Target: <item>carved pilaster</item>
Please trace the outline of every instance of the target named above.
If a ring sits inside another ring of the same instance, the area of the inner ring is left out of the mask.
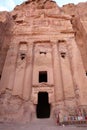
[[[17,45],[15,46],[10,48],[10,65],[9,78],[9,82],[7,88],[11,90],[13,89],[14,81],[15,76],[16,64],[17,56],[18,50],[18,46]]]
[[[59,45],[59,53],[61,54],[59,54],[61,66],[61,71],[62,75],[63,85],[64,91],[63,89],[64,93],[64,96],[65,100],[70,99],[68,98],[73,98],[75,96],[74,91],[73,82],[71,70],[70,64],[68,51],[67,48],[67,43],[65,42],[60,42]]]
[[[54,70],[53,68],[54,72],[54,77],[55,91],[55,101],[62,101],[63,99],[63,92],[62,83],[61,74],[60,67],[59,54],[58,55],[59,51],[58,53],[58,48],[57,44],[54,44],[53,47],[53,66]]]
[[[0,85],[1,89],[0,88],[1,92],[5,90],[7,87],[10,91],[11,89],[12,91],[14,78],[15,68],[15,64],[17,55],[18,47],[17,46],[13,47],[13,45],[10,45],[9,50],[8,50],[5,62],[4,67],[2,74],[1,83]],[[5,83],[4,81],[5,79]]]
[[[33,60],[33,44],[31,44],[28,46],[27,59],[26,67],[25,74],[24,83],[23,94],[23,98],[27,100],[30,99],[31,95],[32,85],[32,70],[33,62],[32,64]]]
[[[14,82],[13,93],[11,94],[16,95],[17,95],[21,97],[23,97],[23,93],[24,79],[25,75],[26,61],[27,47],[27,43],[24,42],[23,44],[23,42],[19,44],[19,48],[17,58],[16,69]]]

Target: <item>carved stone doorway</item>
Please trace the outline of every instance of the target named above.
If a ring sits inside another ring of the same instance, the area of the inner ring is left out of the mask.
[[[50,105],[48,101],[48,93],[46,92],[39,92],[38,95],[38,103],[36,109],[37,118],[49,118],[50,116]]]

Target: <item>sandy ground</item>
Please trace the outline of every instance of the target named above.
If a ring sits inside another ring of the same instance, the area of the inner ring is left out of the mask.
[[[46,120],[48,119],[44,120],[43,119],[41,120],[35,120],[29,124],[30,123],[25,124],[11,123],[0,123],[0,130],[87,130],[87,126],[86,125],[76,126],[57,126],[56,123],[55,123],[51,120]]]

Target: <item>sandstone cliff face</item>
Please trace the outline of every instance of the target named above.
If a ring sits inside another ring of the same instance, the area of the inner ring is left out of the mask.
[[[13,18],[11,18],[9,13],[5,12],[1,12],[0,15],[0,77],[1,77],[4,64],[7,53],[8,48],[10,44],[12,34],[11,33],[11,25],[12,27],[11,19]]]
[[[2,70],[4,63],[7,51],[8,45],[9,47],[10,40],[12,36],[11,36],[13,28],[12,30],[11,26],[12,28],[12,22],[11,24],[12,18],[14,22],[15,20],[14,24],[17,23],[18,23],[18,26],[23,23],[23,13],[25,18],[25,15],[29,16],[31,12],[31,13],[33,17],[34,13],[33,15],[35,8],[41,9],[48,8],[49,10],[53,8],[54,8],[54,13],[55,11],[55,7],[57,7],[56,3],[54,2],[53,1],[50,5],[49,1],[45,1],[43,2],[39,1],[39,5],[37,1],[36,5],[37,4],[36,6],[34,1],[30,2],[32,1],[26,1],[26,2],[21,5],[22,6],[17,6],[12,13],[10,13],[4,12],[0,13],[0,40],[1,38],[0,48],[2,48],[2,43],[3,45],[3,48],[6,50],[2,49],[1,53],[1,58],[0,62],[1,60],[0,69],[0,75],[2,74]],[[59,8],[59,12],[64,12],[69,15],[72,16],[72,21],[71,21],[73,25],[73,27],[75,31],[76,40],[81,52],[82,57],[85,69],[87,72],[87,57],[86,59],[87,53],[87,28],[86,30],[87,26],[87,14],[86,10],[87,6],[87,2],[83,3],[79,3],[78,5],[70,4],[65,5],[61,8]],[[29,11],[28,13],[27,9],[28,7]],[[31,11],[30,10],[29,8],[32,8]],[[4,42],[6,44],[4,45]],[[6,53],[4,54],[2,54],[2,53]],[[22,10],[21,12],[19,11]],[[25,7],[26,5],[26,9]],[[21,18],[22,16],[22,20]],[[5,47],[4,46],[5,46],[7,46]]]
[[[3,41],[1,45],[2,50],[5,46],[7,50],[4,51],[5,55],[2,54],[3,61],[4,67],[3,71],[4,75],[2,75],[1,83],[1,87],[3,91],[0,90],[1,91],[0,102],[0,110],[1,108],[0,116],[0,120],[3,121],[30,121],[32,113],[35,113],[35,106],[33,106],[31,101],[29,101],[30,96],[29,95],[31,91],[27,87],[26,89],[26,85],[31,87],[31,75],[27,78],[30,80],[26,83],[28,84],[24,83],[27,79],[26,75],[24,78],[24,72],[26,64],[27,63],[26,73],[29,75],[30,67],[32,65],[31,60],[32,56],[32,52],[31,43],[35,40],[40,42],[43,41],[49,42],[50,38],[53,34],[53,32],[55,33],[53,39],[56,39],[57,35],[56,31],[60,29],[56,29],[57,24],[61,24],[59,23],[61,22],[57,23],[57,19],[55,22],[51,20],[51,16],[54,20],[54,18],[65,19],[64,23],[68,21],[69,17],[62,15],[61,9],[57,6],[55,2],[47,0],[48,1],[28,1],[24,3],[20,6],[17,6],[11,13],[1,14],[1,26],[2,24],[1,29],[2,37],[0,37]],[[20,60],[21,48],[24,48],[18,45],[19,43],[24,45],[25,51],[27,50],[26,47],[26,43],[30,43],[29,44],[30,49],[28,49],[27,58],[27,62],[25,57],[25,60]],[[54,24],[53,28],[49,26],[53,25]],[[7,54],[8,46],[10,51],[9,50]],[[49,19],[48,21],[46,17],[46,15]],[[19,49],[20,53],[17,53]],[[25,88],[23,88],[23,85],[25,85]],[[62,27],[63,29],[63,25],[62,23]],[[13,76],[16,75],[16,77]],[[56,13],[55,11],[56,8]],[[61,17],[60,15],[61,12]],[[65,29],[66,31],[66,26]]]
[[[25,2],[21,5],[16,7],[13,11],[9,13],[5,12],[0,14],[0,37],[1,45],[0,43],[1,54],[0,58],[1,58],[0,62],[2,62],[0,68],[1,74],[3,68],[3,74],[0,83],[0,120],[11,121],[30,121],[33,113],[35,113],[39,89],[41,91],[47,91],[49,94],[49,102],[57,104],[56,107],[65,109],[65,104],[68,111],[68,108],[76,107],[76,105],[82,105],[86,104],[87,95],[86,84],[86,76],[84,71],[84,67],[86,72],[87,70],[87,60],[86,56],[87,52],[86,45],[87,40],[86,19],[87,19],[86,14],[86,4],[81,4],[77,5],[71,4],[65,6],[61,8],[57,6],[56,2],[49,0],[30,0]],[[46,69],[48,73],[48,83],[41,83],[43,84],[38,83],[38,72]],[[80,53],[82,54],[83,64],[82,59],[81,61]],[[79,53],[77,46],[77,44],[81,52]],[[84,100],[83,94],[86,98]],[[81,9],[83,10],[81,15]],[[82,85],[84,81],[84,86]],[[78,76],[81,75],[81,77]]]
[[[64,12],[72,16],[72,20],[71,20],[73,27],[73,28],[75,31],[75,39],[76,37],[77,44],[80,50],[82,56],[83,62],[85,69],[86,73],[87,71],[87,57],[86,59],[87,55],[87,12],[86,10],[87,6],[87,2],[83,3],[80,3],[77,5],[72,4],[64,5],[62,8]]]

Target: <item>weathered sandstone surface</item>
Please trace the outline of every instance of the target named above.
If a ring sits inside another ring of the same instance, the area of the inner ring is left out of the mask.
[[[0,121],[15,121],[28,122],[33,119],[38,117],[38,113],[39,99],[41,95],[44,102],[47,94],[48,105],[50,109],[49,113],[49,117],[53,118],[55,113],[61,111],[62,115],[74,115],[78,113],[78,110],[87,113],[87,57],[87,14],[86,10],[87,6],[87,3],[81,3],[77,5],[71,4],[66,5],[61,8],[53,1],[49,0],[30,0],[18,6],[10,13],[6,12],[1,12],[0,15],[0,78],[1,76],[0,83]]]
[[[64,5],[62,8],[64,12],[72,16],[72,22],[73,28],[75,31],[75,36],[77,44],[80,50],[84,66],[84,67],[87,72],[87,57],[86,59],[87,55],[87,12],[86,10],[87,6],[87,2],[83,3],[80,3],[77,5],[72,4]]]

